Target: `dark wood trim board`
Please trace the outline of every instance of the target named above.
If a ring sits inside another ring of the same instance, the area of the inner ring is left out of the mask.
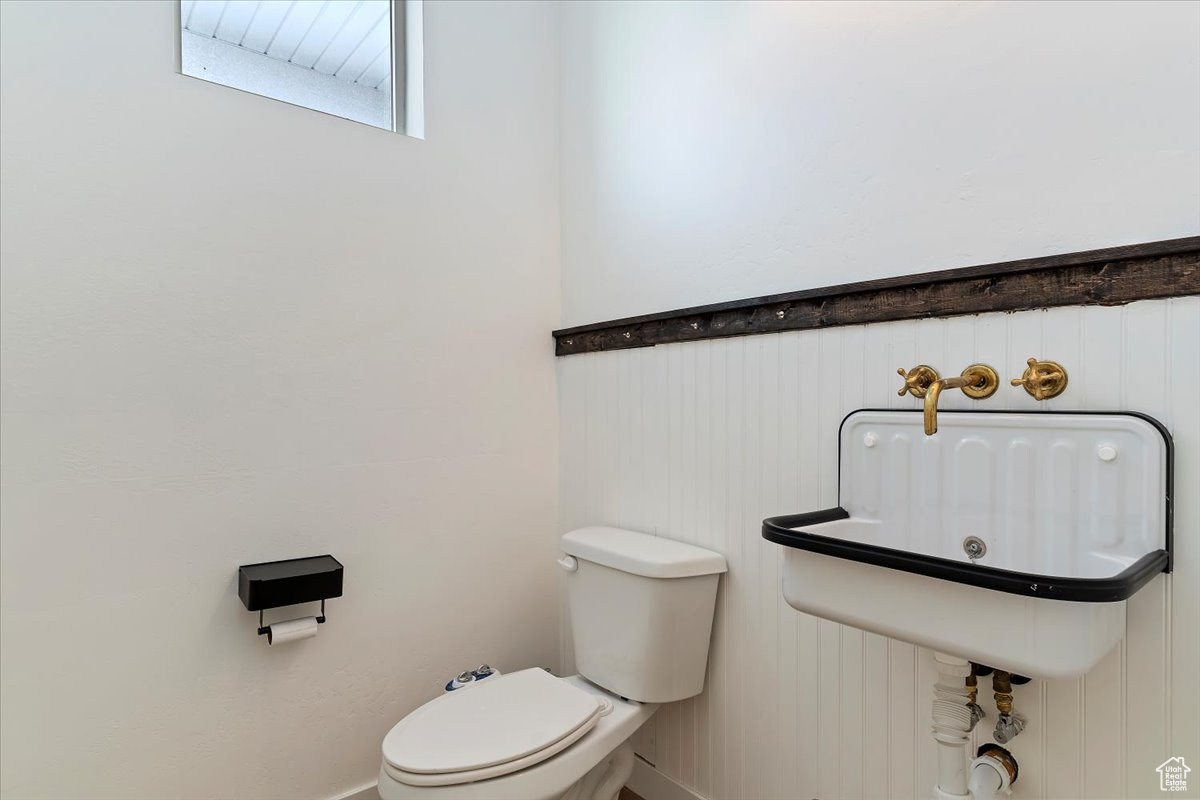
[[[554,331],[557,356],[717,338],[890,321],[956,316],[1001,311],[1017,311],[1072,305],[1119,305],[1139,300],[1200,294],[1200,236],[887,278],[707,305],[578,326]]]

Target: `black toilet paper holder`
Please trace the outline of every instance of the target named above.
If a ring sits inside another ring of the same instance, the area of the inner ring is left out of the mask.
[[[326,622],[325,599],[342,596],[344,567],[336,558],[325,555],[245,565],[239,567],[238,593],[248,611],[259,611],[258,635],[269,634],[269,626],[264,625],[264,611],[268,609],[311,602],[320,601],[320,613],[316,618],[317,624]]]

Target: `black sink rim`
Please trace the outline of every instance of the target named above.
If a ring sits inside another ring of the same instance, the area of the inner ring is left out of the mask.
[[[1101,578],[1082,578],[1018,572],[825,536],[800,528],[850,518],[850,514],[840,506],[819,511],[771,517],[763,520],[762,535],[764,539],[785,546],[819,554],[1007,593],[1053,600],[1080,602],[1116,602],[1128,599],[1159,573],[1170,571],[1170,556],[1167,550],[1161,549],[1149,552],[1117,575]]]

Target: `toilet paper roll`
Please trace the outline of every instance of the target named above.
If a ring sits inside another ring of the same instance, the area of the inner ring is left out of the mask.
[[[319,629],[316,616],[310,616],[274,623],[268,626],[267,638],[269,646],[301,639],[314,637]]]

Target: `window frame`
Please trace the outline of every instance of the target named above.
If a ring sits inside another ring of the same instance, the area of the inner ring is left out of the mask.
[[[175,72],[181,76],[220,86],[362,125],[378,130],[402,134],[413,138],[424,139],[424,0],[389,0],[391,21],[390,44],[392,62],[390,80],[391,104],[391,128],[309,106],[276,96],[202,77],[183,71],[183,46],[185,31],[182,9],[184,0],[173,2],[174,12],[174,44]]]

